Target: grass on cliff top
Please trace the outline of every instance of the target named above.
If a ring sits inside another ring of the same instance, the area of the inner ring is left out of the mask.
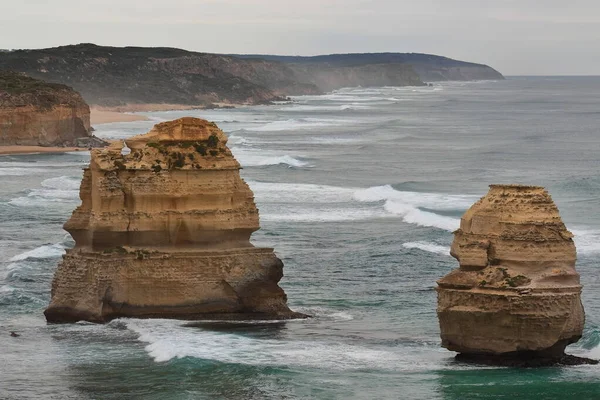
[[[65,85],[47,82],[29,77],[22,74],[10,71],[0,71],[0,108],[4,108],[24,106],[35,106],[44,109],[49,109],[56,105],[61,104],[70,105],[74,106],[84,104],[84,102],[80,95],[71,88]]]

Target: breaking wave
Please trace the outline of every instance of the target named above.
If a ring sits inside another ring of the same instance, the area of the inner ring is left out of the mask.
[[[290,119],[282,121],[274,121],[262,126],[246,128],[246,130],[251,131],[273,132],[276,131],[299,130],[309,129],[321,127],[328,127],[345,125],[346,124],[356,123],[359,121],[310,118],[306,118],[304,119]]]
[[[81,178],[70,176],[60,176],[60,177],[45,179],[41,184],[42,188],[29,190],[28,196],[18,197],[9,201],[10,205],[29,207],[51,202],[77,202],[79,199],[79,189]]]
[[[65,252],[65,247],[61,244],[47,244],[14,256],[8,261],[12,262],[21,261],[31,259],[44,259],[61,257]]]
[[[263,151],[259,149],[248,149],[237,147],[232,147],[232,151],[237,159],[243,167],[271,166],[272,165],[286,165],[289,167],[305,167],[309,165],[308,162],[299,159],[286,154],[282,155],[272,152]]]
[[[402,246],[409,249],[417,249],[428,252],[432,253],[445,255],[449,255],[450,248],[446,246],[442,246],[434,243],[423,241],[418,241],[416,242],[411,242],[403,243]]]
[[[234,322],[230,325],[239,329],[227,331],[227,323],[217,323],[218,329],[211,329],[210,323],[205,324],[207,328],[185,325],[178,321],[166,320],[142,320],[122,319],[128,328],[139,335],[138,340],[147,344],[145,350],[157,363],[189,357],[226,363],[268,366],[294,366],[343,371],[348,370],[372,369],[392,371],[439,368],[439,361],[445,357],[434,345],[429,349],[419,348],[420,354],[404,346],[398,346],[394,348],[346,343],[316,338],[309,341],[290,338],[265,337],[264,331],[272,329],[275,334],[281,322],[262,322],[245,324],[250,332],[253,326],[261,326],[263,331],[262,336],[258,337],[238,333],[241,322]],[[428,357],[423,357],[423,350],[429,352]],[[288,323],[302,323],[302,321],[293,321]]]

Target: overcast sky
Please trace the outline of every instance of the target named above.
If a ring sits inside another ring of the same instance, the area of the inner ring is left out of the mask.
[[[549,75],[600,74],[600,0],[362,0],[53,0],[0,0],[0,48],[39,48],[88,42],[104,45],[170,46],[198,51],[222,53],[263,53],[293,55],[307,55],[354,52],[417,52],[437,54],[463,60],[488,64],[506,75]]]

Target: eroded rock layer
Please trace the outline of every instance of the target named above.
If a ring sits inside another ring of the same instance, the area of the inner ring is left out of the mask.
[[[284,292],[277,284],[283,275],[283,264],[270,249],[254,247],[250,242],[250,235],[259,228],[259,217],[252,191],[239,175],[240,166],[226,146],[227,138],[214,123],[193,117],[157,124],[149,133],[125,140],[130,154],[117,143],[105,149],[92,151],[90,165],[85,171],[80,191],[81,203],[65,226],[76,242],[75,248],[68,251],[56,272],[52,286],[52,301],[45,314],[49,322],[64,322],[82,320],[101,322],[123,316],[197,319],[208,318],[290,318],[303,316],[288,309]]]
[[[58,146],[63,145],[73,146],[78,145],[78,140],[85,139],[90,139],[90,108],[79,94],[68,86],[45,82],[12,72],[0,71],[0,145]]]
[[[575,270],[576,251],[571,232],[567,230],[551,197],[543,187],[513,185],[490,185],[490,191],[464,214],[452,244],[451,255],[459,261],[460,267],[438,281],[438,314],[443,346],[450,350],[468,354],[511,355],[527,354],[532,356],[561,357],[567,344],[576,342],[581,337],[584,324],[584,312],[580,298],[581,288],[579,276]]]

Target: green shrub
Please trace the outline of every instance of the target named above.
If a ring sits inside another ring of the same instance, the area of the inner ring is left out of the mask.
[[[202,144],[197,144],[194,146],[196,150],[200,155],[205,156],[206,156],[207,152],[206,146],[205,146]]]
[[[219,139],[215,134],[211,134],[208,139],[207,142],[207,146],[211,148],[215,148],[217,147],[219,143]]]

